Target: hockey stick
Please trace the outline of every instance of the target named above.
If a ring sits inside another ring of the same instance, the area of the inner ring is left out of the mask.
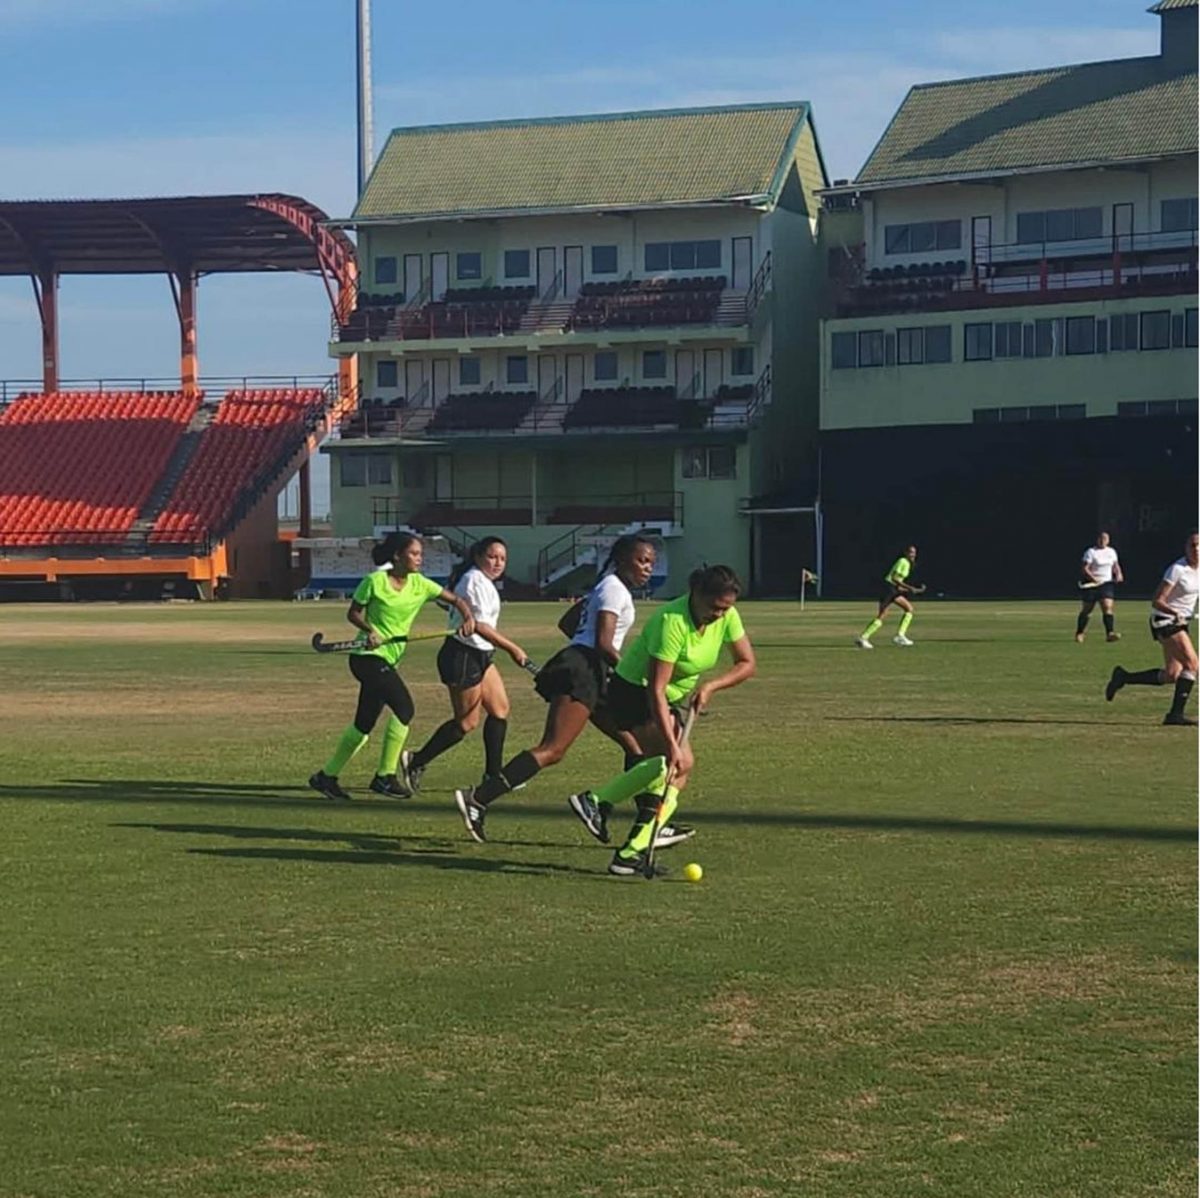
[[[531,659],[527,659],[520,668],[524,669],[526,671],[532,676],[536,678],[542,667],[534,663]]]
[[[357,638],[339,641],[325,641],[323,633],[318,632],[313,634],[311,641],[312,648],[319,653],[331,653],[366,648],[366,641]],[[381,640],[378,647],[387,645],[445,638],[447,634],[443,631],[399,636]]]
[[[668,772],[663,793],[656,807],[653,819],[650,841],[646,850],[644,870],[647,879],[654,879],[654,857],[658,835],[664,822],[663,816],[666,800],[666,792],[671,786],[677,771],[674,766]],[[677,743],[681,748],[688,743],[698,709],[695,705],[690,705]]]

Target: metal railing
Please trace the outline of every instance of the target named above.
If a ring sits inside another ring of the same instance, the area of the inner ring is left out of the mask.
[[[772,255],[769,251],[765,256],[756,273],[747,296],[746,307],[747,319],[752,320],[759,305],[772,285],[773,270],[772,263]]]
[[[210,536],[174,541],[151,540],[151,532],[60,529],[24,530],[20,532],[0,532],[0,556],[8,558],[46,558],[86,560],[97,558],[125,558],[205,556],[212,552],[212,540]]]
[[[179,393],[183,386],[177,377],[126,376],[111,377],[99,376],[94,378],[77,378],[60,380],[56,393],[91,392],[134,392],[140,394],[155,392]],[[268,388],[300,388],[337,386],[336,376],[325,374],[304,375],[227,375],[206,377],[198,381],[198,389],[206,392]],[[0,403],[7,403],[23,394],[45,394],[42,379],[0,379]]]

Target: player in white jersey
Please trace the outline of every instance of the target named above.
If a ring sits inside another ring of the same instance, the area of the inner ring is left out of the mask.
[[[1114,617],[1115,585],[1123,582],[1117,551],[1111,546],[1109,532],[1100,531],[1094,545],[1087,549],[1082,557],[1080,589],[1081,593],[1081,609],[1078,616],[1075,637],[1076,643],[1083,643],[1088,622],[1096,603],[1100,603],[1107,641],[1114,642],[1121,638],[1115,630]]]
[[[471,546],[462,565],[453,572],[447,587],[464,601],[474,617],[474,632],[464,636],[461,613],[455,608],[450,611],[450,629],[437,658],[439,677],[448,690],[453,713],[417,752],[402,755],[401,769],[409,789],[418,789],[423,772],[429,763],[458,743],[477,727],[484,712],[485,777],[500,772],[510,706],[503,678],[492,661],[497,648],[506,652],[521,667],[529,661],[524,649],[498,632],[501,602],[495,582],[503,575],[507,564],[507,544],[498,536],[486,536]]]
[[[1188,625],[1195,613],[1200,595],[1200,538],[1194,531],[1187,540],[1184,555],[1167,568],[1151,602],[1150,633],[1162,649],[1164,663],[1162,668],[1130,673],[1119,666],[1114,669],[1104,695],[1110,702],[1121,688],[1128,685],[1146,685],[1159,686],[1174,682],[1174,695],[1171,708],[1163,720],[1165,725],[1192,726],[1198,722],[1185,714],[1185,706],[1195,683],[1197,671],[1197,653],[1188,632]]]
[[[500,772],[477,787],[455,790],[455,801],[470,836],[477,841],[484,842],[484,817],[490,802],[525,784],[541,770],[559,763],[590,720],[633,753],[639,752],[635,740],[620,733],[604,716],[601,705],[610,669],[618,662],[623,641],[634,620],[632,592],[647,585],[656,559],[654,543],[644,536],[634,534],[617,538],[598,581],[582,602],[560,621],[560,628],[572,638],[570,644],[552,657],[537,675],[536,690],[550,705],[541,742],[508,761]],[[566,622],[578,608],[579,616],[574,630]]]

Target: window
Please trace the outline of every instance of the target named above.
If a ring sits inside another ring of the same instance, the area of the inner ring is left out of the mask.
[[[1152,311],[1140,313],[1140,349],[1145,350],[1158,350],[1170,348],[1170,313],[1166,311]]]
[[[642,360],[642,375],[644,379],[666,379],[666,353],[662,350],[643,351]]]
[[[736,450],[734,446],[715,446],[708,449],[708,478],[713,479],[727,480],[736,478]]]
[[[506,279],[526,279],[530,277],[531,257],[529,249],[521,250],[506,250],[504,254],[504,273]],[[463,277],[460,270],[459,278]]]
[[[613,381],[617,380],[618,364],[618,354],[614,351],[601,351],[594,354],[593,369],[593,377],[595,381]]]
[[[383,359],[376,362],[376,387],[381,388],[398,388],[398,362],[393,359]]]
[[[386,454],[369,454],[367,458],[368,485],[390,485],[392,480],[392,461],[390,456]]]
[[[1062,318],[1055,319],[1040,319],[1034,322],[1034,357],[1051,357],[1061,352],[1062,338]]]
[[[737,347],[731,350],[731,361],[730,372],[731,376],[752,376],[754,372],[754,347]]]
[[[478,252],[461,252],[456,255],[456,276],[458,280],[477,280],[482,278],[482,255]]]
[[[1197,325],[1198,309],[1192,308],[1186,310],[1185,317],[1185,346],[1191,348],[1197,347]]]
[[[1110,328],[1109,347],[1112,352],[1130,351],[1137,350],[1139,344],[1138,315],[1134,313],[1125,313],[1112,316],[1109,321]]]
[[[925,363],[949,363],[952,359],[951,334],[951,325],[927,327],[924,332]]]
[[[994,325],[994,357],[998,359],[1003,358],[1018,358],[1022,356],[1022,327],[1020,322],[999,322]]]
[[[832,333],[831,340],[831,368],[836,369],[854,368],[857,364],[856,347],[856,334],[850,332]]]
[[[374,283],[379,284],[395,284],[398,278],[397,269],[397,258],[393,256],[376,257],[374,264]]]
[[[506,357],[506,383],[511,384],[528,384],[528,358],[523,355],[513,355]]]
[[[1103,234],[1103,213],[1100,207],[1083,208],[1017,213],[1017,241],[1023,244],[1100,238]]]
[[[686,271],[719,269],[721,265],[721,242],[717,240],[702,240],[656,243],[647,243],[644,248],[645,256],[645,268],[646,272],[670,270]]]
[[[1197,230],[1198,226],[1198,201],[1196,197],[1164,200],[1161,203],[1161,230],[1166,232]]]
[[[1171,318],[1171,348],[1180,348],[1184,347],[1185,323],[1183,314],[1173,314]]]
[[[964,325],[964,361],[970,361],[991,360],[993,356],[993,331],[991,323],[974,323]]]
[[[682,476],[688,479],[705,477],[707,469],[707,450],[703,448],[687,448],[682,451]]]
[[[869,330],[858,333],[858,366],[863,367],[875,367],[884,365],[884,336],[882,330]]]
[[[1066,355],[1094,354],[1096,350],[1096,322],[1094,317],[1083,316],[1066,318]]]
[[[899,365],[920,364],[924,363],[924,328],[902,328],[897,331],[897,361]]]
[[[961,220],[945,220],[940,221],[890,225],[885,228],[885,253],[924,253],[961,248]]]
[[[477,357],[465,356],[459,358],[459,386],[475,386],[480,384],[481,378],[481,360]]]
[[[342,487],[361,487],[366,485],[366,460],[368,455],[359,453],[350,453],[340,455],[341,466],[340,471],[340,479]]]
[[[593,275],[602,274],[615,274],[618,269],[618,257],[617,246],[613,245],[591,246],[591,270]]]

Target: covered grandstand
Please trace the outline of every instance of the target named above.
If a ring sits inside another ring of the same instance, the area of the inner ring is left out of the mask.
[[[195,301],[198,279],[213,272],[304,271],[322,278],[335,319],[345,317],[353,305],[356,271],[353,245],[343,234],[323,228],[324,213],[302,200],[284,194],[132,200],[0,202],[0,275],[29,275],[42,327],[42,385],[0,384],[0,595],[45,593],[71,596],[181,594],[253,596],[285,596],[307,581],[302,565],[297,578],[287,546],[280,543],[275,512],[278,493],[293,475],[300,473],[300,534],[311,534],[307,461],[317,445],[357,401],[353,362],[343,362],[333,378],[212,380],[201,386]],[[166,274],[179,322],[180,374],[178,385],[59,381],[57,289],[61,274]]]

